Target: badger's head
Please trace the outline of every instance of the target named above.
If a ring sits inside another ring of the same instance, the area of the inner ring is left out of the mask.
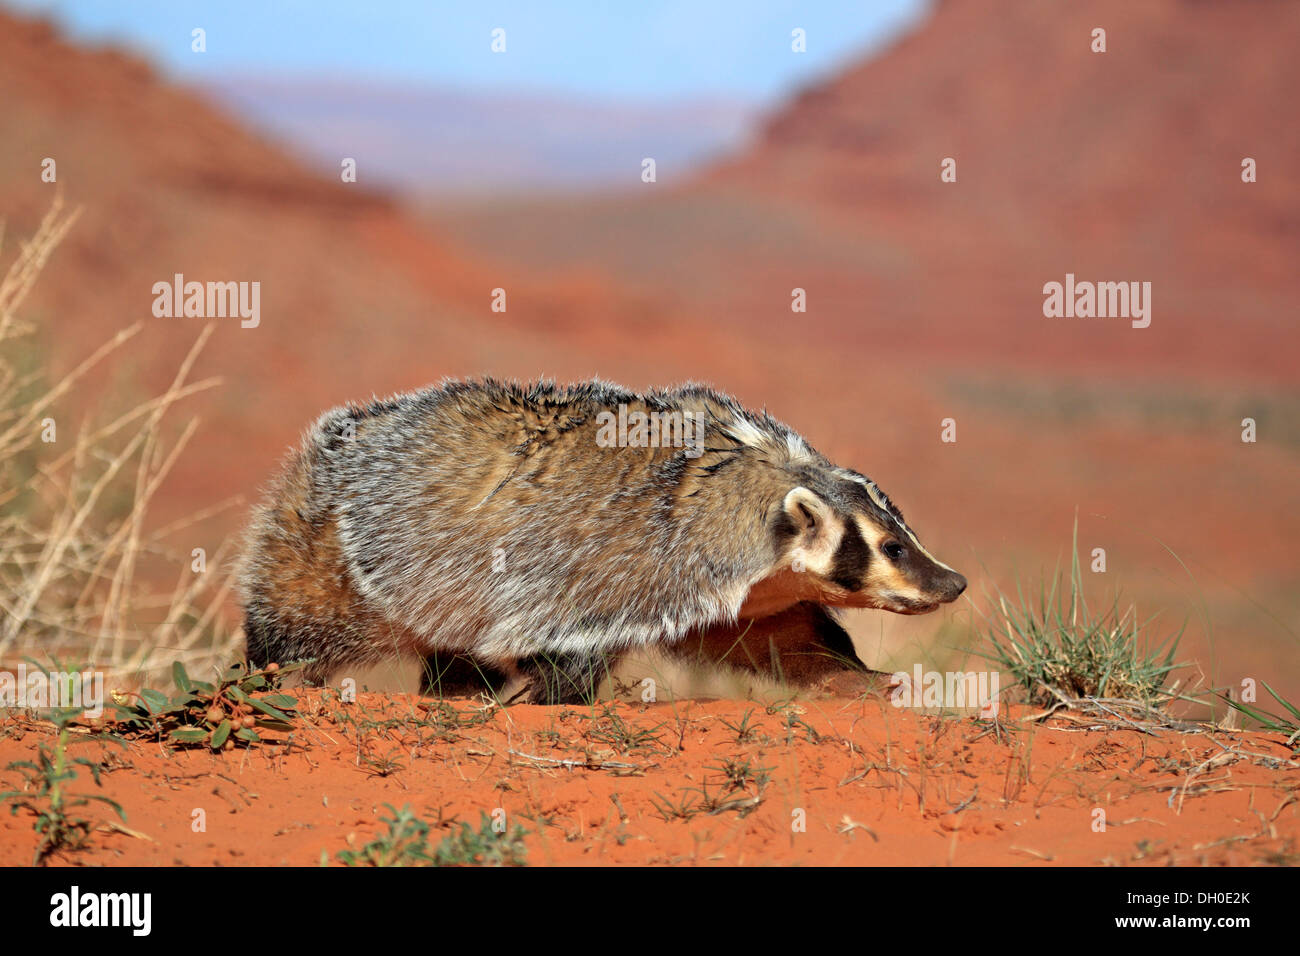
[[[904,614],[926,613],[956,599],[966,588],[966,577],[931,556],[905,522],[901,513],[868,478],[846,469],[832,469],[809,476],[810,481],[788,490],[772,518],[771,529],[779,561],[783,590],[795,589],[801,599],[833,606],[877,608]]]

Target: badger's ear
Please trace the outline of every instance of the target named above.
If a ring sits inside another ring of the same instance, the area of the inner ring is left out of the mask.
[[[792,533],[792,546],[787,553],[793,569],[799,571],[807,570],[827,576],[833,568],[835,553],[843,534],[843,524],[826,501],[818,495],[805,487],[799,486],[788,492],[783,501],[784,517],[787,529]]]
[[[819,496],[806,487],[798,486],[788,492],[783,501],[783,509],[793,525],[796,536],[807,541],[814,540],[829,533],[833,523],[833,512],[827,503]]]

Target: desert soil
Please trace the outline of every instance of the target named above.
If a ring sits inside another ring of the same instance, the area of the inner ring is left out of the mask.
[[[383,832],[384,804],[407,805],[432,826],[431,845],[460,821],[479,827],[482,815],[503,809],[510,825],[523,825],[529,865],[641,864],[998,865],[1241,865],[1293,863],[1300,858],[1300,766],[1279,735],[1236,731],[1143,733],[1099,727],[1087,718],[1061,712],[1038,721],[1036,711],[1008,707],[998,724],[970,717],[934,716],[896,708],[880,697],[809,700],[773,705],[718,700],[574,707],[515,706],[505,710],[468,699],[444,702],[405,695],[362,694],[348,705],[329,692],[303,691],[299,727],[273,744],[216,754],[203,750],[170,751],[149,740],[119,744],[84,735],[72,752],[100,761],[102,789],[82,769],[70,792],[97,792],[120,803],[128,816],[123,827],[109,809],[95,803],[78,811],[98,824],[86,849],[53,855],[52,865],[316,865]],[[55,740],[49,725],[13,714],[0,723],[0,764],[33,759],[39,745]],[[0,865],[28,865],[36,842],[30,813],[0,814]],[[750,771],[739,789],[727,789],[726,763]],[[20,774],[0,773],[0,790],[22,784]]]

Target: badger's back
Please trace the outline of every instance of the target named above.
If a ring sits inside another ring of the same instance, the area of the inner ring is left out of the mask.
[[[679,637],[688,630],[733,617],[748,586],[772,561],[768,506],[802,458],[823,460],[774,420],[747,412],[729,398],[695,386],[641,396],[602,382],[562,389],[548,384],[521,386],[490,382],[458,383],[327,413],[313,426],[255,521],[242,586],[251,627],[277,636],[271,645],[341,660],[326,645],[343,641],[342,657],[372,656],[409,647],[467,651],[485,660],[505,661],[539,653],[577,653]],[[597,438],[622,405],[625,412],[699,415],[702,447],[613,447]]]

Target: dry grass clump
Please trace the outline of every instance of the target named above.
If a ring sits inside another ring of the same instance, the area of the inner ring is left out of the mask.
[[[87,375],[142,331],[141,321],[116,333],[52,386],[35,360],[35,326],[19,318],[19,310],[46,263],[78,217],[56,201],[29,241],[19,243],[18,254],[0,280],[0,667],[12,668],[21,658],[105,671],[120,685],[151,681],[170,673],[172,662],[181,659],[192,672],[201,672],[232,652],[235,634],[224,631],[219,611],[230,587],[227,541],[206,558],[206,572],[192,571],[191,547],[177,535],[233,501],[158,529],[146,526],[149,505],[198,426],[194,417],[177,430],[164,428],[165,416],[178,401],[219,384],[219,378],[187,383],[189,373],[213,328],[205,326],[165,392],[130,409],[108,410],[106,422],[73,421],[68,406],[91,407],[76,391]],[[0,230],[0,262],[5,253]]]

